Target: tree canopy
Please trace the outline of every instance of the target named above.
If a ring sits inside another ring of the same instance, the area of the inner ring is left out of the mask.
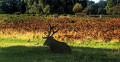
[[[0,9],[1,11],[0,12],[8,14],[12,14],[16,12],[25,13],[37,14],[42,13],[46,13],[46,11],[52,14],[57,13],[61,13],[59,14],[66,13],[74,13],[72,12],[73,6],[77,3],[83,4],[82,5],[84,9],[87,5],[87,0],[0,0]]]
[[[81,4],[77,3],[76,3],[73,8],[73,12],[78,13],[76,12],[81,12],[83,7],[82,6]]]
[[[24,14],[26,13],[27,14],[49,14],[47,13],[52,14],[73,14],[77,12],[82,12],[87,14],[91,14],[89,13],[94,14],[119,14],[119,7],[118,9],[120,2],[120,0],[109,0],[103,1],[105,0],[99,0],[99,2],[97,3],[93,2],[95,1],[89,0],[0,0],[0,13],[7,14],[13,14],[17,12]],[[79,7],[79,10],[75,11],[75,9],[78,9]],[[81,5],[78,5],[79,4]]]

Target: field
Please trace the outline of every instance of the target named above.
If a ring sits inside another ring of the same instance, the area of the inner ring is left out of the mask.
[[[77,47],[73,46],[73,48],[71,45],[71,47],[73,51],[73,53],[71,54],[60,54],[52,53],[49,51],[48,50],[49,48],[45,46],[42,46],[43,42],[44,41],[38,41],[41,43],[38,45],[37,46],[36,42],[32,41],[31,42],[27,42],[27,40],[15,39],[1,39],[0,42],[1,40],[0,45],[1,43],[4,44],[4,46],[2,45],[0,48],[0,61],[3,62],[63,62],[61,61],[68,62],[118,62],[120,61],[119,57],[120,59],[120,49],[108,48],[110,49],[102,48],[98,48],[82,47]],[[104,44],[103,46],[105,46]]]
[[[120,22],[120,18],[108,17],[101,17],[103,18],[95,17],[52,17],[43,17],[37,16],[19,15],[14,16],[6,15],[0,15],[0,62],[64,62],[62,61],[67,62],[120,62]],[[50,49],[46,46],[42,46],[45,40],[41,38],[46,35],[43,34],[48,32],[46,31],[49,29],[48,24],[50,24],[54,25],[58,24],[57,28],[61,28],[60,29],[56,34],[55,32],[54,38],[62,42],[66,42],[69,46],[70,45],[73,51],[73,53],[71,54],[60,54],[52,53],[49,51],[47,50]]]

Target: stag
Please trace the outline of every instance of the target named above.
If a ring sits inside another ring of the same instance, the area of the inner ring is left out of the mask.
[[[47,39],[46,40],[43,45],[45,45],[49,46],[51,52],[56,53],[72,53],[72,51],[70,47],[70,45],[69,47],[66,43],[55,40],[53,37],[54,34],[59,31],[59,29],[55,30],[55,29],[57,25],[55,26],[51,26],[49,23],[50,29],[48,32],[48,35],[44,34],[46,35],[46,37],[42,37],[43,39]]]

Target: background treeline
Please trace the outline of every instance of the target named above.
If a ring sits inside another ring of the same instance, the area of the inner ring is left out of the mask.
[[[44,13],[42,14],[47,13],[52,13],[50,14],[55,13],[59,13],[57,14],[64,13],[73,13],[72,10],[72,9],[74,5],[74,4],[78,2],[79,3],[81,3],[84,8],[87,6],[87,0],[80,1],[78,0],[79,1],[75,0],[1,0],[0,3],[0,13],[3,13],[12,14],[16,12],[25,13],[39,14]]]
[[[95,1],[89,0],[0,0],[0,13],[3,14],[12,14],[16,13],[25,14],[72,14],[77,13],[92,14],[120,14],[120,0],[105,0],[107,1],[101,0],[97,3],[93,2]]]

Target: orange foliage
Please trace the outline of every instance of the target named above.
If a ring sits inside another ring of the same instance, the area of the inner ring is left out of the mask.
[[[15,22],[12,24],[5,23],[7,24],[0,23],[0,30],[11,29],[18,30],[16,31],[21,32],[21,30],[24,31],[22,30],[27,31],[32,31],[43,32],[49,29],[48,25],[50,22],[52,26],[53,25],[58,24],[57,28],[60,28],[60,32],[58,33],[63,33],[67,35],[62,35],[61,38],[64,38],[66,36],[70,37],[71,38],[77,39],[81,39],[85,37],[86,36],[90,36],[94,38],[95,39],[103,38],[101,39],[104,40],[106,42],[112,39],[116,39],[120,40],[120,18],[114,18],[110,17],[98,18],[91,17],[85,18],[73,17],[69,18],[65,17],[60,17],[62,18],[37,18],[33,20],[28,21],[24,21],[24,20],[17,22]],[[71,32],[73,33],[69,36],[68,33],[69,33]]]

